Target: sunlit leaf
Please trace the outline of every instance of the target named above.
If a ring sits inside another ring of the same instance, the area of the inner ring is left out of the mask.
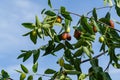
[[[74,69],[72,65],[70,64],[64,64],[64,68],[67,70],[73,70]]]
[[[89,58],[92,58],[91,54],[88,48],[87,47],[83,47],[83,50]]]
[[[37,72],[38,68],[38,62],[37,62],[32,66],[32,70],[35,74]]]
[[[51,0],[48,0],[48,4],[51,9],[52,7]]]
[[[83,51],[82,45],[74,54],[74,57],[78,57],[82,55]]]
[[[48,69],[43,73],[48,74],[54,74],[56,71],[52,69]]]
[[[9,75],[5,70],[1,70],[1,74],[3,78],[9,78]]]
[[[20,80],[24,80],[26,78],[26,74],[25,73],[21,73],[20,78]]]
[[[67,41],[65,41],[65,45],[70,49],[74,49],[72,44],[71,44]]]
[[[36,62],[38,59],[40,54],[40,50],[38,49],[39,50],[35,50],[31,51],[33,52],[33,63],[37,63]]]
[[[33,75],[29,75],[27,79],[28,80],[33,80]]]
[[[21,63],[21,68],[24,73],[28,73],[28,69],[23,65]]]
[[[92,14],[95,20],[96,21],[97,21],[97,17],[96,8],[94,8]]]
[[[31,23],[22,23],[22,25],[26,28],[30,29],[34,29],[35,28],[35,24]]]
[[[65,70],[66,73],[70,75],[76,75],[81,73],[81,72],[73,70]]]
[[[117,6],[115,6],[116,12],[119,17],[120,17],[120,8]]]
[[[45,14],[51,16],[55,16],[56,15],[53,11],[49,10],[45,12]]]
[[[55,47],[54,52],[58,51],[65,47],[65,45],[61,43],[60,43]]]

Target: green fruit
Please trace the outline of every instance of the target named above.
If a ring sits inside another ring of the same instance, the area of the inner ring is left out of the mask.
[[[24,80],[26,78],[26,74],[25,73],[21,73],[20,78],[20,80]]]
[[[33,30],[32,33],[33,36],[36,36],[37,34],[36,30]]]
[[[60,58],[58,62],[59,62],[59,65],[63,67],[64,65],[64,59],[62,58]]]
[[[104,42],[104,37],[102,36],[100,37],[99,38],[99,42],[102,43]]]

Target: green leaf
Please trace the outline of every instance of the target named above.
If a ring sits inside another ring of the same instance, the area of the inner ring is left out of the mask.
[[[107,18],[109,20],[110,20],[110,16],[111,18],[110,13],[111,12],[107,12],[106,16],[104,17]]]
[[[72,65],[70,64],[64,64],[64,68],[67,70],[73,70],[74,69]]]
[[[69,20],[72,21],[72,17],[71,17],[69,12],[65,11],[66,12],[60,14],[64,17],[64,18]]]
[[[26,28],[30,29],[34,29],[35,28],[35,24],[31,23],[22,23],[22,25]]]
[[[64,18],[69,20],[72,21],[72,19],[69,12],[67,12],[65,7],[62,6],[60,9],[61,14]]]
[[[5,70],[1,70],[2,77],[5,78],[9,78],[9,75]]]
[[[74,54],[74,57],[78,57],[82,55],[83,51],[82,45]]]
[[[46,9],[44,8],[41,12],[42,15]]]
[[[100,30],[97,23],[95,23],[97,22],[93,20],[93,24],[97,31],[101,31]]]
[[[104,4],[106,7],[107,2],[110,6],[113,6],[112,0],[104,0]]]
[[[37,33],[33,33],[35,32],[33,31],[30,32],[30,37],[31,41],[35,44],[37,43]]]
[[[45,12],[46,15],[51,16],[56,16],[56,15],[53,11],[49,10]]]
[[[120,8],[120,1],[118,0],[114,0],[116,5],[116,6]]]
[[[115,6],[116,12],[119,17],[120,17],[120,8],[117,6]]]
[[[28,69],[23,65],[21,63],[21,68],[24,73],[28,73]]]
[[[90,61],[90,62],[93,68],[94,67],[98,67],[98,59],[93,59],[91,60]]]
[[[58,51],[65,47],[65,45],[61,43],[60,43],[55,47],[54,52]]]
[[[66,73],[70,75],[76,75],[81,73],[81,72],[73,70],[65,70]]]
[[[72,44],[71,44],[67,41],[65,41],[65,45],[70,49],[74,49]]]
[[[32,70],[35,74],[36,73],[38,69],[38,62],[37,62],[33,65]]]
[[[15,72],[22,73],[22,71],[18,70],[14,70],[17,71]]]
[[[48,0],[48,4],[51,9],[52,7],[51,0]]]
[[[56,71],[51,69],[48,69],[43,73],[48,74],[52,74],[56,73]]]
[[[25,73],[21,73],[20,78],[20,80],[24,80],[26,78],[26,74]]]
[[[104,80],[112,80],[109,74],[107,73],[109,72],[103,72],[102,75]]]
[[[80,58],[76,58],[75,60],[74,58],[74,64],[75,66],[74,67],[76,70],[81,72],[80,64],[81,60]]]
[[[67,9],[63,6],[61,6],[60,11],[62,13],[64,13],[66,10]]]
[[[73,65],[74,64],[73,55],[72,57],[72,52],[68,49],[66,49],[64,53],[64,54],[66,61],[67,61],[71,64]]]
[[[114,68],[120,69],[120,64],[116,63],[114,63],[112,64]]]
[[[32,55],[32,51],[25,51],[25,52],[17,57],[17,59],[22,58],[23,58],[23,62],[24,62]],[[22,52],[22,51],[21,50],[21,52]]]
[[[39,77],[38,80],[42,80],[42,77]]]
[[[91,54],[88,48],[87,47],[83,47],[83,50],[89,58],[92,58]]]
[[[49,44],[45,50],[45,54],[44,52],[43,56],[49,55],[47,54],[52,54],[52,52],[53,52],[55,48],[55,44],[51,41],[49,41]]]
[[[97,17],[96,8],[94,8],[92,14],[95,20],[96,21],[97,21]]]
[[[31,75],[29,75],[27,79],[28,80],[33,80],[33,76]]]
[[[84,41],[81,39],[77,41],[78,42],[74,44],[75,48],[78,48],[82,46],[80,45],[82,45]]]
[[[81,75],[80,73],[79,80],[84,80],[87,76],[87,75],[82,73]]]
[[[40,50],[38,49],[39,50],[35,50],[31,51],[33,52],[33,63],[37,63],[36,62],[38,59],[40,55]]]
[[[84,16],[82,16],[81,19],[81,24],[86,31],[91,34],[94,34],[92,27],[88,22],[86,17]]]
[[[109,48],[108,52],[110,56],[110,60],[112,61],[113,60],[116,64],[118,61],[117,56],[115,54],[115,49],[111,47],[112,48]]]
[[[104,42],[101,46],[100,51],[104,50],[102,51],[105,52],[105,46]]]
[[[36,27],[40,27],[38,26],[41,25],[41,21],[40,23],[38,16],[35,16],[36,22],[35,20]]]
[[[118,54],[116,55],[118,60],[120,60],[120,54]]]
[[[22,35],[23,36],[27,36],[32,32],[28,32]]]
[[[60,43],[60,35],[54,35],[54,41],[58,43]]]

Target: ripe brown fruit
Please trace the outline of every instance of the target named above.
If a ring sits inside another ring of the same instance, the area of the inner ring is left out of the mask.
[[[114,23],[111,19],[109,22],[111,28],[114,28]]]
[[[93,25],[93,30],[96,34],[97,30],[95,26],[94,27]]]
[[[69,40],[71,40],[71,35],[69,33],[67,36],[67,40],[71,41]]]
[[[61,34],[61,40],[66,40],[66,39],[70,41],[71,39],[71,35],[69,33],[65,32]]]
[[[61,23],[62,22],[62,18],[59,16],[57,16],[56,21],[57,23]]]
[[[69,33],[65,32],[61,34],[61,38],[62,40],[66,40],[68,38],[68,34]]]
[[[80,37],[81,33],[80,31],[76,30],[74,32],[74,37],[77,39]]]

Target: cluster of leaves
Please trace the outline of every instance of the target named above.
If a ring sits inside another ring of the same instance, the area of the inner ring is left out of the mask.
[[[5,70],[1,70],[0,79],[1,80],[12,80],[9,75]]]
[[[38,67],[38,63],[36,62],[32,67],[32,69],[33,73],[30,73],[28,69],[26,69],[28,68],[21,64],[22,65],[20,65],[22,70],[21,71],[19,70],[15,70],[21,74],[20,76],[20,80],[25,80],[23,79],[27,78],[27,80],[34,80],[33,76],[36,75],[37,75]],[[38,80],[42,80],[41,76],[40,78],[39,76]]]
[[[23,65],[21,63],[21,70],[15,70],[20,73],[20,80],[24,80],[25,79],[29,80],[33,80],[35,75],[38,75],[38,64],[37,60],[39,59],[41,50],[44,52],[41,57],[49,55],[57,56],[56,52],[61,51],[63,51],[62,57],[61,57],[56,61],[60,68],[58,71],[49,68],[45,70],[44,74],[51,75],[52,75],[50,80],[70,80],[72,79],[68,76],[71,75],[76,75],[78,78],[78,80],[85,80],[86,77],[89,77],[89,80],[111,80],[109,73],[106,72],[103,68],[99,66],[98,61],[99,61],[98,57],[94,57],[94,54],[93,45],[92,45],[96,39],[96,35],[99,34],[103,37],[104,41],[103,39],[101,43],[100,52],[104,53],[108,52],[107,53],[110,59],[107,68],[111,64],[116,68],[120,68],[119,59],[120,61],[120,54],[116,54],[116,49],[120,49],[120,36],[117,31],[120,31],[113,27],[112,28],[110,23],[111,17],[110,12],[106,13],[105,17],[99,18],[95,7],[94,10],[93,8],[91,17],[89,17],[82,15],[82,16],[77,14],[77,15],[66,10],[66,8],[62,6],[60,9],[50,10],[43,9],[41,12],[42,16],[44,14],[43,21],[39,20],[38,16],[35,17],[35,23],[23,23],[22,25],[26,28],[30,30],[31,31],[27,33],[22,36],[30,36],[30,40],[35,44],[37,44],[37,42],[38,38],[43,40],[46,38],[44,37],[49,37],[48,43],[40,46],[38,49],[32,50],[21,50],[22,54],[18,55],[18,59],[22,58],[24,62],[30,58],[32,56],[33,56],[33,60],[32,73]],[[72,40],[76,39],[76,42],[72,43],[68,40],[65,40],[61,39],[61,35],[65,32],[66,32],[68,28],[70,28],[72,20],[71,14],[78,16],[80,18],[77,24],[70,29],[76,30],[80,33],[79,35],[75,33],[74,34],[74,35],[78,35],[78,39],[74,36],[72,36]],[[91,65],[92,66],[88,69],[88,73],[86,73],[82,72],[82,68],[81,67],[82,63],[86,62],[89,61]],[[10,79],[8,73],[2,69],[0,77],[0,80],[9,79]],[[114,0],[115,4],[115,8],[118,15],[119,17],[120,15],[120,4],[119,6],[120,1],[118,0]],[[109,3],[111,7],[112,5],[112,0],[104,0],[104,4]],[[60,26],[61,30],[57,31],[54,27],[55,26]],[[52,5],[50,0],[48,0],[48,4],[52,9]],[[42,80],[42,75],[39,76],[38,80]],[[87,60],[83,60],[86,59],[87,57]],[[59,19],[57,18],[60,17]],[[98,54],[101,55],[103,54]]]

